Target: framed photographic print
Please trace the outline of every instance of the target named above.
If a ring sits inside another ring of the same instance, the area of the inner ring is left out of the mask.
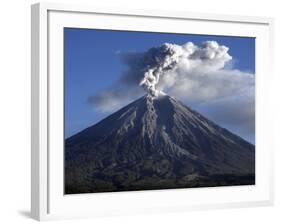
[[[32,6],[32,204],[32,217],[39,220],[156,212],[179,211],[194,209],[271,205],[273,200],[272,137],[269,130],[271,108],[268,102],[268,95],[272,74],[272,19],[264,18],[177,12],[97,9],[90,7],[41,3]]]

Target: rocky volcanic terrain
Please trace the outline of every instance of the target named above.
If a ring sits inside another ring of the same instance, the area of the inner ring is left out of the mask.
[[[170,96],[162,94],[155,98],[146,95],[128,105],[94,125],[65,140],[65,194],[136,190],[215,186],[246,185],[255,184],[255,146],[249,143],[238,136],[217,125]]]

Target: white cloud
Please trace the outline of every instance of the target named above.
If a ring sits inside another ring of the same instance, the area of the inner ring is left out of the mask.
[[[210,71],[200,72],[192,70],[191,71],[187,70],[183,67],[179,67],[179,68],[169,74],[164,76],[159,83],[159,89],[165,91],[170,94],[188,103],[189,104],[200,103],[208,101],[209,102],[215,100],[232,96],[237,96],[249,91],[252,91],[255,85],[255,80],[253,74],[246,73],[236,70],[224,70]]]

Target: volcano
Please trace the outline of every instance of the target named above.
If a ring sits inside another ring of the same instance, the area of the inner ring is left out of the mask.
[[[174,98],[161,93],[156,99],[148,95],[143,96],[92,126],[65,140],[65,194],[123,191],[197,187],[248,185],[255,184],[255,146],[236,135],[214,123]]]

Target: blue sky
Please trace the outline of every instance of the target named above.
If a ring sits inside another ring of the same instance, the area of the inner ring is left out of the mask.
[[[88,97],[96,94],[113,85],[116,80],[118,80],[126,68],[121,62],[119,53],[134,52],[143,52],[150,48],[159,46],[166,42],[181,45],[189,41],[198,44],[208,40],[212,40],[216,41],[221,45],[229,46],[229,53],[233,58],[233,67],[244,72],[255,73],[255,42],[254,38],[248,38],[219,36],[176,34],[148,33],[142,32],[112,31],[88,29],[65,28],[64,32],[65,50],[65,132],[66,138],[94,124],[109,114],[99,112],[91,105],[87,101]],[[254,135],[244,135],[240,135],[249,141],[253,142]]]

